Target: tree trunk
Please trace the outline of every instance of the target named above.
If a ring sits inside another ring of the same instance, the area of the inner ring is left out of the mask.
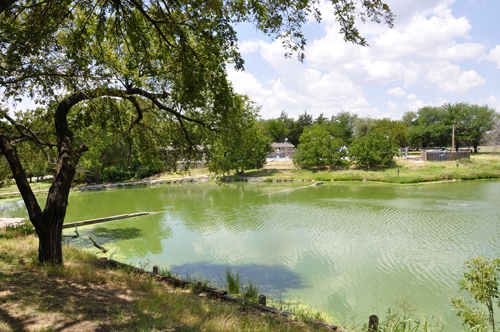
[[[63,264],[62,251],[62,222],[58,222],[54,223],[49,221],[45,221],[39,224],[42,225],[37,228],[37,232],[39,239],[39,248],[38,252],[39,254],[38,258],[40,264],[49,263],[58,265]]]
[[[491,299],[487,305],[489,311],[491,323],[492,325],[492,331],[495,332],[495,325],[493,309],[493,303]]]

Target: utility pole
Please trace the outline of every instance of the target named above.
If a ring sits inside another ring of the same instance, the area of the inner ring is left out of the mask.
[[[452,158],[453,162],[455,160],[454,155],[454,143],[455,129],[455,125],[456,121],[453,122],[452,138]]]

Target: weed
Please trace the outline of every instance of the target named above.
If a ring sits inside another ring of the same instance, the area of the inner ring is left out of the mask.
[[[236,294],[234,295],[240,294],[241,286],[240,278],[240,274],[237,272],[233,273],[229,267],[226,269],[225,280],[224,280],[219,276],[224,287],[228,292],[230,294]]]
[[[3,238],[10,239],[28,236],[36,233],[35,229],[31,222],[29,220],[25,220],[25,223],[17,226],[6,226],[4,234],[0,235],[0,238],[5,237]]]
[[[259,287],[253,280],[247,279],[247,281],[243,286],[243,295],[244,299],[254,302],[258,302],[259,292]]]
[[[438,322],[432,324],[428,322],[428,317],[424,316],[422,320],[411,319],[408,315],[399,313],[392,313],[389,308],[386,319],[379,323],[379,332],[439,332],[444,330],[444,327]],[[362,329],[362,331],[368,331],[366,324]]]

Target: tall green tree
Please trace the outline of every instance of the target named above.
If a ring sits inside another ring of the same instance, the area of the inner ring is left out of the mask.
[[[305,128],[300,138],[300,143],[297,148],[297,152],[292,157],[295,164],[301,167],[305,168],[317,166],[327,166],[344,164],[342,158],[345,157],[345,150],[343,150],[344,143],[343,139],[332,137],[324,127],[318,124],[316,124]]]
[[[289,129],[287,127],[287,122],[280,117],[276,119],[271,119],[263,121],[262,122],[263,129],[265,134],[270,137],[273,142],[284,142],[286,138],[288,138],[289,133]]]
[[[222,135],[217,138],[211,140],[206,152],[207,165],[209,170],[217,174],[225,174],[233,171],[242,174],[245,170],[262,168],[266,161],[266,155],[272,151],[271,140],[259,131],[257,125],[257,121],[259,108],[255,107],[248,97],[244,96],[238,96],[237,111],[232,115],[235,121],[231,124],[233,132],[238,133],[234,136]]]
[[[343,111],[331,117],[331,120],[326,124],[328,130],[333,137],[341,138],[345,143],[348,147],[351,144],[354,138],[355,130],[358,117],[356,114],[347,111]]]
[[[423,147],[436,146],[440,147],[446,145],[451,142],[451,132],[446,110],[441,107],[427,106],[418,110],[417,114],[417,118],[413,123],[408,132],[409,140],[412,145],[417,145],[421,144]]]
[[[359,165],[374,167],[373,166],[389,165],[394,163],[394,157],[397,153],[397,147],[393,138],[379,131],[372,131],[367,135],[355,141],[349,149],[349,155],[351,159]]]
[[[355,121],[354,132],[354,137],[356,140],[366,136],[376,127],[377,120],[370,117],[362,118],[358,117]]]
[[[474,148],[474,152],[477,153],[478,146],[485,141],[487,133],[493,129],[496,115],[496,110],[486,105],[480,105],[467,103],[444,104],[442,107],[447,113],[448,117],[448,125],[451,126],[454,122],[456,131],[455,136],[455,146],[458,148],[462,142],[470,142]]]
[[[378,120],[374,129],[374,131],[379,131],[382,133],[387,135],[393,139],[399,147],[403,147],[408,144],[408,140],[407,136],[408,128],[404,122],[396,120],[392,120],[388,118],[383,118],[385,119]]]
[[[242,69],[244,63],[237,49],[236,23],[249,21],[266,34],[283,39],[286,57],[296,53],[301,60],[306,40],[301,29],[310,16],[320,21],[321,15],[316,1],[287,2],[229,1],[155,0],[147,2],[131,0],[99,1],[44,0],[34,1],[5,1],[0,8],[0,88],[4,101],[19,100],[28,94],[50,108],[56,137],[55,141],[42,140],[37,132],[29,128],[31,124],[9,116],[5,111],[2,116],[11,126],[3,126],[0,135],[0,150],[7,159],[28,211],[29,217],[39,235],[39,262],[62,264],[62,230],[71,183],[81,157],[89,149],[84,143],[75,145],[73,129],[68,118],[79,103],[89,103],[101,98],[115,98],[125,100],[134,108],[135,115],[132,126],[142,123],[145,109],[140,105],[153,105],[165,122],[165,127],[179,154],[187,158],[201,153],[190,135],[196,131],[231,136],[237,109],[237,100],[227,79],[226,64],[233,63],[236,69]],[[56,150],[56,164],[54,178],[43,210],[39,205],[24,175],[23,167],[16,146],[29,139],[42,151]],[[393,16],[388,6],[379,0],[370,0],[357,3],[341,0],[333,0],[333,10],[340,24],[340,31],[346,40],[362,45],[367,44],[355,25],[355,17],[361,15],[377,22],[383,20],[392,27]],[[103,109],[102,116],[108,116]]]

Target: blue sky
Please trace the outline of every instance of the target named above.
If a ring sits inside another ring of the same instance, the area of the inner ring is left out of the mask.
[[[339,27],[332,13],[331,4],[325,1],[321,5],[323,20],[321,24],[309,23],[305,28],[308,44],[305,52],[306,58],[303,64],[295,58],[285,59],[280,40],[274,41],[257,31],[250,25],[238,25],[240,49],[246,61],[244,73],[229,69],[228,73],[237,92],[247,94],[262,108],[260,114],[265,119],[278,117],[283,110],[295,118],[306,111],[316,117],[322,113],[328,117],[342,111],[350,111],[364,117],[400,119],[406,111],[415,110],[427,105],[440,105],[446,102],[466,102],[490,105],[500,111],[500,21],[497,17],[500,12],[500,0],[386,0],[396,16],[394,29],[381,24],[369,23],[359,25],[360,30],[370,46],[364,47],[344,42],[338,31]]]

